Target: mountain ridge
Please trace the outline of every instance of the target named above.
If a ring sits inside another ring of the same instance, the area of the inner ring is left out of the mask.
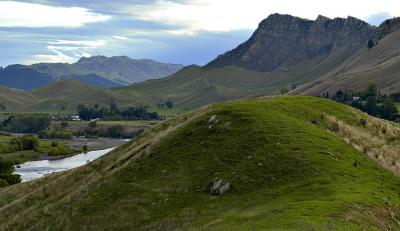
[[[338,90],[347,91],[361,91],[370,82],[375,82],[382,93],[395,93],[400,91],[400,82],[397,76],[399,71],[400,59],[400,18],[393,18],[385,21],[379,26],[377,35],[374,39],[374,46],[369,48],[365,47],[343,62],[334,69],[317,79],[301,86],[289,94],[298,94],[319,96],[327,92],[334,95]]]
[[[100,87],[107,88],[120,86],[155,78],[161,78],[170,75],[184,67],[182,65],[174,64],[167,64],[158,62],[148,59],[135,60],[125,56],[105,57],[107,56],[94,56],[92,57],[82,58],[73,64],[61,63],[41,63],[29,65],[19,65],[21,64],[11,65],[0,69],[0,84],[4,86],[26,90],[31,90],[42,86],[54,81],[66,79],[71,79],[78,80],[82,82]]]
[[[180,71],[175,74],[163,79],[149,81],[115,89],[125,93],[134,92],[150,100],[155,104],[163,101],[170,100],[183,107],[191,109],[214,102],[244,98],[252,98],[275,94],[279,94],[281,90],[289,86],[306,84],[329,73],[362,49],[366,47],[368,40],[377,36],[377,28],[359,19],[352,17],[330,19],[320,15],[315,21],[287,15],[273,14],[261,22],[258,28],[249,39],[236,48],[221,55],[203,67],[186,69]]]

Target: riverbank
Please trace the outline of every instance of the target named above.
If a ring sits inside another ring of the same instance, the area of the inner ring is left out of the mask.
[[[79,167],[88,163],[112,151],[115,148],[111,148],[102,150],[91,151],[87,153],[82,153],[68,157],[60,159],[51,160],[47,160],[29,161],[23,164],[16,166],[13,174],[17,174],[21,176],[22,182],[26,182],[41,178],[47,175],[53,174],[75,168]]]
[[[0,156],[3,160],[10,161],[17,165],[19,165],[29,161],[46,160],[54,160],[61,159],[73,156],[82,153],[78,152],[74,154],[66,155],[60,155],[54,156],[48,155],[47,151],[51,148],[51,143],[56,142],[65,145],[77,150],[82,150],[82,147],[86,145],[88,147],[88,151],[102,150],[117,147],[129,141],[128,139],[97,138],[74,137],[74,138],[69,140],[59,139],[40,139],[40,148],[35,150],[29,150],[6,153],[0,154]],[[1,136],[0,139],[1,142],[6,143],[14,136]]]

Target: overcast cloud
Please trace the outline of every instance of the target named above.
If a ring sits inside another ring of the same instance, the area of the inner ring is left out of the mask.
[[[258,23],[272,13],[290,14],[309,19],[314,19],[320,14],[330,17],[346,17],[350,15],[367,21],[372,24],[377,25],[386,19],[400,15],[400,0],[383,0],[379,2],[366,0],[342,0],[330,1],[306,0],[302,1],[294,0],[248,0],[244,1],[236,0],[113,0],[42,0],[0,1],[0,65],[6,65],[15,63],[58,62],[74,62],[82,56],[101,55],[111,56],[116,55],[124,55],[134,58],[149,58],[164,62],[188,64],[205,64],[218,55],[233,48],[250,37],[252,32],[257,28]]]

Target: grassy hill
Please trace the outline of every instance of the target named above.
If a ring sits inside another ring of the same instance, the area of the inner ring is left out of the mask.
[[[8,111],[11,110],[17,110],[31,104],[37,103],[39,99],[36,96],[24,91],[16,89],[11,88],[3,87],[0,86],[0,104],[1,104],[7,108],[4,109]]]
[[[79,81],[73,80],[60,80],[31,91],[33,95],[40,99],[38,102],[31,104],[27,104],[19,110],[24,111],[32,111],[39,112],[37,111],[54,112],[68,112],[75,111],[78,104],[90,105],[92,106],[97,103],[101,105],[108,106],[113,98],[119,106],[142,105],[143,100],[137,101],[137,98],[117,94],[109,89],[98,88],[98,87],[85,84]]]
[[[111,153],[81,168],[0,190],[0,229],[30,229],[99,230],[186,230],[190,229],[233,230],[299,229],[304,230],[370,230],[399,229],[400,180],[392,174],[398,174],[400,164],[395,154],[400,150],[399,139],[400,129],[398,125],[372,118],[349,107],[327,100],[309,97],[279,97],[269,99],[232,102],[212,105],[178,117],[155,126],[136,139],[118,148]],[[228,192],[219,196],[210,194],[210,189],[218,179],[230,184]]]

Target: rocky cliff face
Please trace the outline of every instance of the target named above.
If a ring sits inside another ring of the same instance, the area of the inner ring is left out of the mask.
[[[232,64],[254,70],[265,71],[270,71],[288,66],[293,65],[305,60],[328,54],[334,50],[343,47],[359,48],[365,45],[368,40],[376,36],[378,29],[354,17],[330,19],[321,15],[314,21],[300,18],[288,15],[273,14],[259,24],[258,28],[251,38],[237,48],[220,56],[209,64],[206,67],[221,67]]]
[[[383,22],[379,27],[379,35],[378,39],[382,39],[382,38],[396,30],[400,29],[400,17],[397,18],[389,19]]]
[[[369,82],[375,82],[382,93],[396,93],[400,91],[400,82],[398,76],[400,69],[400,18],[395,18],[384,21],[377,29],[377,34],[374,40],[376,42],[374,46],[369,48],[363,47],[351,57],[345,60],[332,71],[311,82],[300,87],[290,94],[319,95],[328,92],[333,95],[339,90],[360,91],[364,89]]]

